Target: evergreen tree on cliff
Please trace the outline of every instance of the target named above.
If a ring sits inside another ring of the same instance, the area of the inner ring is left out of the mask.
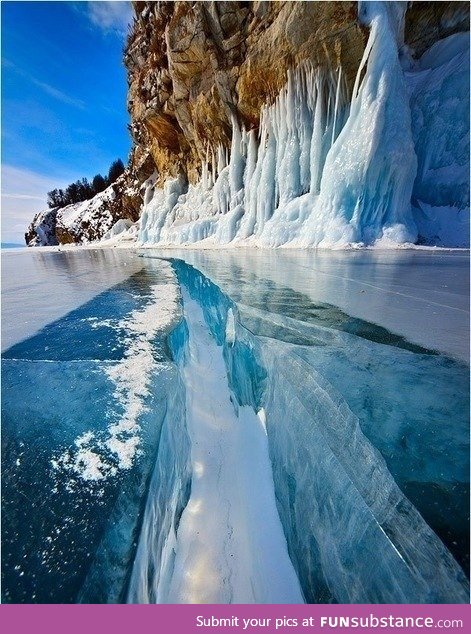
[[[101,174],[98,174],[94,176],[92,183],[93,188],[96,194],[102,191],[107,188],[107,183],[105,179]]]
[[[121,159],[118,159],[111,164],[108,174],[105,178],[100,174],[95,175],[91,183],[85,177],[70,184],[65,191],[61,189],[54,189],[47,193],[47,203],[49,208],[61,207],[91,199],[97,194],[101,192],[114,182],[124,172],[125,168]]]
[[[118,159],[112,163],[109,170],[108,177],[108,184],[113,183],[124,171],[124,165],[121,159]]]

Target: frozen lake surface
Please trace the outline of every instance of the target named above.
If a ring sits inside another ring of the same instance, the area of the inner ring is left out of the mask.
[[[303,294],[313,302],[324,302],[336,306],[349,315],[377,324],[420,345],[469,362],[469,253],[465,251],[402,250],[374,251],[324,251],[236,249],[210,250],[147,249],[140,252],[145,256],[180,257],[200,268],[219,284],[238,295],[258,290],[253,280],[266,280]],[[123,249],[96,249],[44,252],[40,250],[22,249],[2,253],[2,350],[37,331],[45,325],[141,269],[143,264],[136,252]]]
[[[38,331],[47,324],[138,271],[143,265],[133,252],[108,249],[56,251],[47,251],[23,248],[1,251],[2,276],[2,350]]]
[[[155,252],[165,256],[181,257],[201,270],[229,293],[242,301],[262,290],[264,283],[271,282],[280,287],[289,288],[313,302],[323,302],[339,308],[348,315],[372,322],[427,348],[439,351],[469,363],[469,255],[468,251],[392,250],[324,251],[239,249],[229,250],[172,250]]]
[[[305,252],[244,250],[164,250],[76,249],[57,252],[36,250],[2,253],[2,320],[3,600],[7,602],[208,602],[223,603],[252,602],[464,602],[468,601],[469,539],[468,254],[464,252],[396,251]]]

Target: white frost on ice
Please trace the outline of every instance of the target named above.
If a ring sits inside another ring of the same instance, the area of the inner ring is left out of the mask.
[[[149,395],[153,372],[157,371],[153,350],[152,341],[159,332],[163,332],[169,328],[178,314],[179,294],[175,277],[170,265],[162,260],[159,273],[167,279],[164,283],[156,284],[151,287],[149,301],[143,308],[137,309],[121,320],[107,320],[91,322],[92,327],[108,326],[125,333],[123,341],[125,351],[123,359],[115,363],[103,365],[102,369],[114,385],[113,402],[122,408],[122,413],[118,422],[109,424],[105,433],[88,431],[76,439],[75,448],[67,449],[58,459],[51,461],[54,469],[65,469],[85,481],[97,481],[116,474],[120,470],[126,470],[132,467],[139,452],[140,436],[139,418],[147,409],[145,400]]]
[[[233,310],[230,307],[227,314],[226,329],[226,340],[229,345],[233,346],[235,341],[235,319]]]

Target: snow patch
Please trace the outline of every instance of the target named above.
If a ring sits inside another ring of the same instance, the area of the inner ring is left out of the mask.
[[[128,317],[117,321],[110,320],[94,321],[90,324],[95,328],[109,327],[125,333],[122,340],[125,350],[123,359],[110,365],[104,365],[102,369],[114,386],[113,400],[123,409],[119,421],[109,424],[105,433],[89,431],[77,438],[74,448],[66,450],[59,458],[52,461],[53,469],[62,469],[85,481],[97,481],[116,475],[118,471],[131,469],[139,453],[140,435],[139,417],[147,410],[146,399],[149,395],[152,376],[157,370],[152,341],[158,334],[167,331],[177,318],[179,309],[179,294],[176,280],[170,265],[162,260],[160,272],[164,275],[165,282],[151,286],[149,301],[147,305],[130,313]]]

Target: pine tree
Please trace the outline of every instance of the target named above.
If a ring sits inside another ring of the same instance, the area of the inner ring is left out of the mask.
[[[91,183],[85,178],[80,179],[75,182],[70,184],[65,190],[59,189],[54,189],[47,193],[47,203],[50,208],[61,207],[91,199],[98,193],[102,191],[119,177],[124,172],[125,168],[121,159],[118,159],[111,164],[109,169],[108,176],[104,177],[100,174],[95,175]]]
[[[105,178],[100,174],[96,174],[98,175],[95,175],[92,182],[92,186],[95,194],[99,193],[105,189],[106,189],[107,185]]]
[[[107,180],[109,184],[113,183],[124,171],[124,165],[121,159],[118,159],[112,163],[109,169],[108,176]]]
[[[66,190],[66,194],[67,202],[66,204],[70,204],[74,203],[79,202],[79,188],[77,184],[77,182],[76,182],[69,185]]]
[[[47,194],[47,203],[49,208],[54,208],[60,206],[60,202],[59,191],[56,189],[49,191]]]

